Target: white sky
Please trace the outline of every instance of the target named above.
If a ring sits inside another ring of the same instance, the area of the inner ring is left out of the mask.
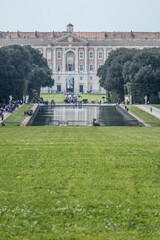
[[[0,31],[37,31],[41,31],[45,32],[50,31],[66,31],[66,25],[71,22],[74,26],[74,31],[87,31],[91,32],[102,31],[133,31],[156,32],[160,32],[160,0],[78,0],[80,1],[74,0],[0,0]]]

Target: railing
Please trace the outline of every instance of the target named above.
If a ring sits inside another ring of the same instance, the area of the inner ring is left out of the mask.
[[[46,125],[51,126],[60,126],[61,122],[62,121],[56,120],[49,120]],[[63,124],[63,123],[62,122],[62,124]]]
[[[65,70],[68,72],[70,72],[75,71],[75,64],[71,64],[70,66],[70,64],[66,64],[66,66]]]
[[[74,120],[70,120],[66,122],[66,125],[69,126],[92,126],[92,122],[86,121],[80,121]]]
[[[49,121],[44,124],[44,125],[49,126],[93,126],[93,122],[91,121],[74,120],[63,121],[57,120],[49,120]],[[139,124],[138,120],[130,120],[120,121],[122,120],[116,121],[118,120],[114,120],[110,121],[97,121],[100,125],[101,126],[143,126]],[[40,127],[41,123],[35,122],[34,122],[34,126],[39,125]]]

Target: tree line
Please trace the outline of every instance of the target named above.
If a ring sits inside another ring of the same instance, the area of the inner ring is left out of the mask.
[[[132,96],[133,103],[144,103],[144,97],[147,96],[150,102],[155,103],[160,103],[160,100],[158,95],[160,91],[160,48],[144,48],[143,50],[133,49],[121,48],[111,52],[109,56],[104,65],[99,68],[97,72],[97,76],[99,76],[100,80],[100,85],[105,89],[107,93],[107,97],[109,102],[115,102],[119,98],[122,102],[124,99],[124,95],[128,95]]]
[[[9,97],[11,94],[14,100],[23,99],[23,97],[28,95],[30,100],[35,97],[38,98],[40,97],[40,91],[41,87],[53,87],[54,81],[52,78],[52,72],[48,66],[47,61],[42,55],[39,50],[35,49],[30,46],[25,46],[14,45],[0,48],[0,103],[8,103]]]

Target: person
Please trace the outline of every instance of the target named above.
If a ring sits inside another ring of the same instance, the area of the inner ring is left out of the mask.
[[[51,104],[53,104],[54,106],[55,103],[53,99],[51,100]]]
[[[152,107],[150,107],[150,112],[152,112]]]
[[[3,122],[4,116],[3,112],[1,115],[2,120]]]

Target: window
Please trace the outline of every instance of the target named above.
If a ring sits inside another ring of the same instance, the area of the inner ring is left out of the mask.
[[[83,59],[83,51],[80,51],[79,54],[79,58],[82,59]]]
[[[83,80],[83,78],[84,77],[80,76],[80,80]]]
[[[89,59],[93,59],[93,51],[90,51],[89,54]]]
[[[51,59],[51,50],[48,49],[47,52],[47,59]]]
[[[89,70],[92,71],[93,71],[93,64],[90,64],[89,66]]]
[[[61,59],[61,52],[59,50],[57,53],[57,58],[60,59]]]
[[[57,85],[57,92],[61,92],[61,85]]]
[[[98,54],[98,58],[101,59],[102,59],[102,51],[99,51]]]
[[[58,76],[58,80],[60,80],[60,76]]]
[[[91,75],[89,79],[92,80],[93,78]]]
[[[73,65],[72,64],[68,64],[67,71],[73,71]]]
[[[80,64],[80,71],[83,71],[83,64]]]
[[[103,64],[98,64],[98,68],[100,68],[102,65]]]
[[[60,72],[61,70],[61,65],[59,63],[57,66],[57,71]]]

